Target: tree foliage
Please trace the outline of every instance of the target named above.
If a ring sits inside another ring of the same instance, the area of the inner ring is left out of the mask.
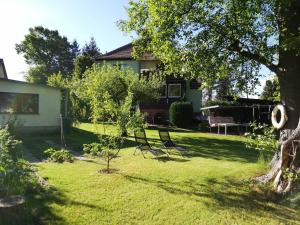
[[[91,37],[90,41],[84,45],[84,47],[82,49],[82,55],[92,57],[90,58],[94,60],[101,55],[101,52],[94,38],[95,37]]]
[[[277,134],[275,129],[266,124],[252,123],[250,126],[252,131],[244,135],[248,138],[246,143],[246,147],[252,149],[259,150],[257,151],[275,152],[278,147],[278,139],[277,141],[278,134]]]
[[[138,102],[151,99],[159,99],[159,91],[162,86],[162,80],[157,76],[152,76],[148,78],[140,77],[131,70],[122,70],[117,67],[106,65],[99,67],[95,64],[91,69],[87,70],[82,80],[78,80],[73,88],[80,99],[89,103],[91,109],[94,122],[105,121],[109,121],[116,122],[120,134],[126,134],[126,130],[138,125],[140,126],[142,122],[141,114],[135,108]]]
[[[79,44],[75,41],[71,44],[65,36],[61,36],[57,30],[50,30],[41,26],[37,26],[29,29],[29,33],[25,37],[23,41],[22,40],[20,44],[16,44],[16,50],[18,54],[23,54],[26,61],[31,67],[26,77],[27,81],[38,83],[46,83],[48,78],[51,74],[61,72],[64,77],[70,77],[73,72],[73,62],[79,50]]]
[[[13,136],[8,132],[8,126],[0,126],[0,185],[1,189],[0,196],[1,197],[7,196],[13,194],[24,194],[26,187],[31,186],[30,181],[32,177],[32,170],[28,162],[23,159],[22,151],[19,147],[21,141],[15,140]]]
[[[67,110],[67,116],[73,122],[83,121],[87,121],[89,118],[90,114],[88,110],[87,104],[77,97],[73,88],[73,84],[77,82],[78,79],[74,78],[64,78],[62,74],[59,72],[48,77],[47,84],[48,85],[52,87],[58,87],[62,89],[63,91],[61,102],[61,109],[63,115],[66,115],[66,111],[64,110]],[[67,108],[64,107],[67,105]]]
[[[253,81],[260,76],[260,66],[264,65],[272,71],[276,73],[280,72],[278,61],[279,48],[285,48],[296,49],[300,34],[287,34],[285,39],[279,44],[279,34],[278,13],[280,8],[287,6],[294,1],[270,0],[263,1],[259,0],[249,1],[225,0],[218,1],[202,0],[186,0],[174,1],[164,0],[160,1],[150,0],[141,0],[139,1],[130,1],[127,9],[129,20],[119,22],[120,27],[127,32],[133,31],[137,33],[138,38],[135,42],[134,56],[138,57],[144,52],[151,51],[167,65],[168,70],[176,72],[189,71],[190,77],[199,76],[203,79],[204,85],[213,85],[215,81],[223,78],[231,74],[238,74],[233,80],[241,81],[240,85],[244,86],[244,82]]]
[[[73,83],[82,78],[84,74],[87,69],[91,68],[94,63],[96,58],[101,54],[99,49],[94,38],[91,38],[90,42],[85,44],[84,48],[80,51],[77,41],[73,41],[72,47],[73,54],[77,56],[74,62],[74,69],[72,77],[64,77],[61,72],[53,74],[47,79],[47,84],[51,86],[58,87],[65,89],[68,93],[68,95],[63,97],[62,101],[66,101],[68,97],[68,116],[72,118],[75,121],[90,121],[90,108],[88,104],[84,101],[78,98],[74,93],[72,86]]]
[[[94,38],[92,37],[90,40],[90,42],[85,44],[85,45],[82,49],[81,54],[75,59],[74,66],[74,76],[79,79],[81,79],[82,78],[84,73],[87,69],[91,68],[95,61],[101,54],[100,50],[98,47],[96,42]]]
[[[274,79],[267,80],[265,85],[263,89],[263,91],[261,95],[261,99],[269,100],[274,101],[280,101],[280,91],[279,82],[277,77],[272,78]]]

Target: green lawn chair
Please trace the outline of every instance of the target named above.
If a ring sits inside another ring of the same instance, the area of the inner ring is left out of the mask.
[[[173,149],[180,153],[181,157],[182,155],[182,153],[186,153],[187,151],[188,150],[182,147],[180,147],[174,144],[170,137],[169,132],[166,130],[159,130],[159,132],[160,140],[161,140],[163,144],[163,148],[168,149],[166,150],[171,149]]]
[[[148,143],[145,131],[146,130],[142,129],[140,130],[134,131],[135,140],[137,145],[136,150],[135,148],[134,156],[137,150],[140,150],[144,158],[146,158],[144,154],[144,152],[148,152],[157,157],[165,155],[169,156],[168,155],[168,154],[160,149],[156,149],[152,148],[150,144]]]

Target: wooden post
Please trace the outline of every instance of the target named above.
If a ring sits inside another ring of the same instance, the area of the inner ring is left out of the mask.
[[[60,119],[61,133],[61,144],[62,150],[63,148],[66,149],[66,145],[64,135],[63,120],[62,114],[60,114]]]
[[[64,105],[65,108],[64,113],[64,117],[67,118],[68,116],[68,92],[69,91],[65,90],[65,107]]]

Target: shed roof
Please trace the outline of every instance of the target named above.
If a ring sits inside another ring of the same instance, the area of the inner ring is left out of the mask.
[[[21,84],[26,85],[36,86],[45,88],[49,88],[61,90],[61,88],[57,87],[52,87],[47,85],[39,84],[30,83],[22,81],[9,79],[5,78],[0,78],[0,83],[1,81],[6,82],[8,82]]]

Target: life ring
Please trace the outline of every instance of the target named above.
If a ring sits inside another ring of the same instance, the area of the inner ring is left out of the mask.
[[[284,106],[280,104],[275,106],[272,112],[272,114],[271,118],[272,124],[276,129],[280,129],[284,126],[288,119],[286,110]],[[277,115],[280,110],[280,115],[281,115],[279,123],[277,120]]]

